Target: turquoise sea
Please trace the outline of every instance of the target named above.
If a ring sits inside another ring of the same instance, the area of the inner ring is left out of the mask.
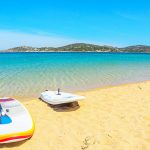
[[[103,53],[77,52],[54,52],[50,53],[0,53],[0,97],[4,96],[17,97],[38,97],[40,93],[46,89],[55,90],[59,88],[64,91],[68,91],[72,92],[93,89],[99,87],[122,84],[124,83],[137,82],[146,80],[150,80],[150,54],[128,53]]]

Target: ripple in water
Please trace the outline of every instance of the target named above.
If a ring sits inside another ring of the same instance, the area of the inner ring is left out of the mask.
[[[99,87],[114,85],[125,83],[141,81],[150,79],[150,54],[136,54],[98,53],[0,53],[0,92],[1,96],[6,96],[27,97],[38,97],[40,93],[46,89],[57,90],[58,87],[66,91],[77,91],[91,89]]]

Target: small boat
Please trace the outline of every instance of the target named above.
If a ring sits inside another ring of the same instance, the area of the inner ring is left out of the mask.
[[[41,93],[40,98],[42,100],[50,104],[55,105],[69,103],[85,99],[85,97],[83,96],[81,96],[69,93],[61,92],[59,90],[57,91],[46,91]]]
[[[0,144],[3,143],[8,143],[20,141],[31,138],[34,132],[34,124],[32,119],[29,113],[25,107],[17,100],[12,98],[0,98]]]

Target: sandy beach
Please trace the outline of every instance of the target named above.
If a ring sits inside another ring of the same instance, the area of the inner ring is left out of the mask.
[[[84,92],[80,92],[76,93],[87,97],[84,101],[79,102],[79,107],[69,109],[65,109],[53,108],[38,99],[32,99],[29,101],[22,101],[32,115],[36,125],[35,132],[32,139],[17,143],[7,144],[0,145],[0,148],[4,150],[101,150],[145,150],[149,149],[150,145],[150,81],[146,81],[146,82],[130,84],[104,88]]]

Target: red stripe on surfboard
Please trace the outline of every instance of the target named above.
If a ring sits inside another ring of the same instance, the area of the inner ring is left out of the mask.
[[[15,100],[16,99],[10,98],[5,98],[7,99],[3,98],[1,100],[0,98],[0,102],[6,102]]]
[[[22,139],[29,138],[33,135],[28,135],[26,136],[22,136],[12,137],[0,140],[0,143],[3,142],[14,140],[18,139]]]

